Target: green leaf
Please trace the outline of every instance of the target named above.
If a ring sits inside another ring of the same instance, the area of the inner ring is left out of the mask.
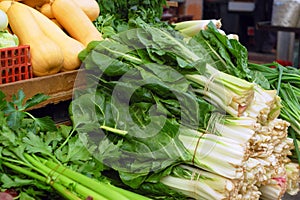
[[[15,179],[10,178],[7,174],[2,174],[1,177],[1,181],[3,184],[2,183],[1,187],[6,188],[16,188],[21,187],[27,185],[31,185],[33,184],[33,180],[27,179],[21,179],[18,177],[13,178]]]
[[[25,107],[23,107],[23,102],[25,98],[25,92],[24,94],[23,90],[20,89],[17,94],[18,95],[13,94],[12,97],[12,101],[15,106],[16,110],[22,111],[25,110]]]
[[[43,137],[42,139],[39,135],[37,135],[31,132],[29,132],[27,136],[28,137],[23,138],[23,141],[26,145],[26,149],[28,152],[29,153],[42,153],[46,155],[50,155],[52,154],[52,150],[51,146],[43,141]]]
[[[35,106],[44,101],[48,99],[49,97],[49,96],[42,94],[37,94],[27,100],[24,105],[24,109],[27,109],[31,107]]]
[[[65,162],[68,161],[76,161],[81,160],[86,161],[84,160],[89,160],[91,155],[91,152],[89,152],[85,144],[77,137],[74,137],[70,139],[68,143],[68,150],[65,160],[66,158]]]
[[[44,116],[46,117],[38,118],[34,118],[34,122],[37,128],[38,127],[39,127],[41,131],[56,131],[57,129],[55,122],[52,120],[50,116]]]
[[[21,127],[22,121],[26,116],[26,114],[22,111],[14,110],[13,105],[11,104],[9,104],[7,108],[12,110],[10,111],[12,112],[8,111],[10,112],[7,118],[7,123],[11,128],[15,130]]]
[[[5,99],[6,95],[0,90],[0,111],[3,111],[7,104],[7,101]]]

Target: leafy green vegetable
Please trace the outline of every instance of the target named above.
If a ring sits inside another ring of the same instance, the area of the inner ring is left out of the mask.
[[[15,47],[19,45],[19,40],[17,36],[8,32],[7,30],[3,30],[1,31],[0,32],[0,48]]]
[[[141,17],[144,21],[149,22],[155,22],[159,21],[162,15],[163,10],[163,6],[167,5],[165,0],[125,0],[121,1],[115,0],[111,1],[105,0],[98,0],[98,5],[99,3],[101,15],[113,14],[114,15],[116,19],[121,20],[128,22],[128,20],[132,18]]]
[[[130,20],[130,30],[112,36],[107,40],[91,43],[79,56],[87,70],[87,78],[89,85],[85,91],[76,91],[70,109],[71,118],[79,133],[87,134],[90,136],[88,145],[96,149],[93,154],[103,163],[117,172],[122,182],[131,188],[138,189],[149,183],[159,183],[161,178],[171,173],[171,168],[181,163],[187,163],[202,167],[213,172],[223,173],[224,176],[239,177],[238,168],[228,166],[240,166],[245,151],[237,150],[228,156],[220,155],[224,146],[229,146],[227,140],[220,136],[220,138],[201,137],[213,112],[224,112],[224,107],[231,106],[233,110],[238,108],[236,116],[241,114],[253,96],[253,84],[221,72],[215,68],[219,62],[226,67],[226,63],[215,51],[208,51],[200,45],[192,42],[186,43],[178,33],[170,32],[166,29],[153,27],[139,18]],[[212,151],[211,160],[202,159],[201,153],[197,154],[197,144],[206,149],[205,143],[212,144],[209,142],[221,144]],[[214,159],[219,159],[224,158],[229,162],[223,166],[212,165]],[[212,91],[221,99],[214,98],[209,99],[207,94]],[[199,75],[204,81],[195,81],[190,78]],[[228,96],[222,93],[224,88],[228,88]],[[245,102],[237,102],[231,99],[238,99]],[[230,172],[224,173],[227,165]],[[193,92],[201,89],[205,92]],[[200,49],[207,57],[200,54]],[[220,107],[225,102],[232,102]],[[212,77],[212,84],[208,84]],[[195,134],[189,137],[190,132]],[[222,89],[216,91],[217,87]],[[201,142],[195,143],[198,139]],[[207,95],[207,99],[202,97]]]
[[[249,63],[249,68],[254,72],[258,72],[262,74],[267,79],[269,83],[269,87],[276,90],[282,101],[283,106],[280,113],[280,117],[290,122],[291,126],[289,129],[289,136],[294,139],[294,143],[296,147],[300,137],[300,122],[299,124],[300,114],[299,110],[300,104],[300,88],[299,90],[300,84],[300,70],[294,67],[289,66],[283,67],[279,63],[273,62],[275,63],[263,64],[259,64]],[[292,157],[297,159],[300,165],[300,149],[295,147],[295,152]]]
[[[91,156],[92,149],[87,149],[85,143],[87,142],[83,134],[81,135],[73,134],[75,130],[71,127],[63,125],[57,127],[53,120],[48,117],[36,118],[26,111],[27,108],[34,106],[46,99],[46,96],[41,94],[36,95],[24,102],[25,96],[22,90],[19,90],[18,95],[14,95],[11,102],[8,102],[4,99],[5,95],[0,91],[1,100],[0,121],[1,125],[0,132],[0,153],[1,161],[0,176],[2,189],[15,189],[18,193],[21,199],[58,199],[63,198],[76,200],[89,198],[102,199],[143,199],[148,200],[150,199],[142,196],[108,184],[108,179],[104,177],[101,173],[106,167]]]

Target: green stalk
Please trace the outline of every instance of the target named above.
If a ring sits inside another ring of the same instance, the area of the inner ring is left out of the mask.
[[[47,183],[48,179],[38,174],[28,170],[24,168],[17,165],[15,165],[5,161],[2,161],[2,164],[16,171],[26,175],[35,179],[41,181],[45,183]]]
[[[105,42],[103,46],[103,43],[99,43],[99,47],[100,46],[104,49],[105,49],[110,52],[111,52],[116,55],[118,55],[122,58],[127,60],[131,62],[140,65],[138,64],[143,64],[143,61],[140,59],[135,57],[123,52],[114,50],[105,46]]]
[[[128,132],[127,131],[118,129],[111,127],[103,125],[101,126],[100,127],[100,128],[108,131],[111,132],[115,133],[119,135],[125,136]]]
[[[45,165],[52,169],[52,170],[65,176],[77,182],[102,195],[108,198],[109,199],[128,200],[130,200],[129,199],[117,192],[113,190],[112,191],[113,187],[105,183],[100,182],[90,178],[84,175],[69,169],[62,165],[59,165],[53,162],[48,160],[43,160],[45,161]]]
[[[295,133],[296,132],[292,129],[291,131],[290,129],[290,132],[294,142],[295,150],[297,157],[298,163],[300,166],[300,153],[298,144],[297,139]]]
[[[69,200],[82,200],[82,199],[73,193],[65,187],[62,185],[58,183],[54,182],[52,182],[51,185],[56,191],[60,193],[60,195]]]
[[[49,183],[48,179],[42,176],[18,166],[10,163],[8,162],[2,162],[2,164],[16,171],[17,172],[24,174],[30,177],[45,183],[49,184]],[[74,194],[65,187],[62,185],[56,182],[51,182],[50,185],[63,196],[67,199],[70,200],[82,200]]]
[[[10,162],[11,163],[16,163],[21,165],[26,166],[32,169],[32,170],[36,170],[35,171],[40,173],[41,174],[45,176],[47,176],[47,174],[46,174],[38,168],[37,169],[34,165],[33,167],[30,163],[22,162],[24,161],[14,160],[9,158],[3,157],[0,158],[3,160],[5,160]]]
[[[76,129],[76,127],[73,128],[73,129],[66,139],[57,149],[57,151],[62,149],[68,142],[72,136]],[[61,162],[56,162],[59,163]]]
[[[127,197],[128,199],[133,200],[150,200],[152,199],[141,195],[134,192],[132,192],[128,190],[114,186],[112,184],[111,189],[112,189]]]
[[[28,159],[28,161],[32,163],[35,166],[39,168],[43,171],[48,174],[49,178],[55,182],[59,182],[66,187],[70,187],[77,193],[85,198],[92,197],[93,199],[94,200],[109,200],[100,194],[86,187],[62,174],[61,174],[54,170],[41,163],[41,162],[36,159],[28,154],[23,155]]]

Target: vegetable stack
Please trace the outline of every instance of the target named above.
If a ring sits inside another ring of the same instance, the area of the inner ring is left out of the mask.
[[[102,35],[92,23],[100,15],[100,9],[96,0],[66,0],[57,0],[53,1],[48,0],[38,1],[34,0],[14,1],[5,0],[0,2],[0,9],[7,13],[10,30],[18,37],[20,45],[29,45],[31,52],[31,60],[34,76],[45,76],[55,74],[64,71],[68,71],[78,69],[81,63],[78,57],[79,52],[85,48],[90,41],[97,40],[102,40]],[[66,9],[69,12],[65,13]]]
[[[79,55],[88,73],[90,86],[88,90],[78,92],[70,107],[70,113],[75,127],[80,127],[79,133],[91,138],[89,146],[98,149],[91,153],[120,177],[122,185],[154,198],[183,198],[187,196],[197,199],[280,199],[294,181],[290,179],[291,170],[296,174],[298,169],[289,167],[291,161],[288,157],[294,147],[293,140],[287,137],[289,122],[279,118],[281,107],[281,100],[274,90],[266,90],[256,83],[247,81],[237,77],[232,73],[248,75],[246,67],[237,68],[233,63],[227,64],[218,53],[211,48],[207,38],[212,30],[219,32],[212,24],[187,42],[176,33],[169,33],[168,31],[150,26],[137,19],[130,22],[133,29],[113,36],[108,40],[93,42]],[[221,35],[225,41],[237,45],[238,41],[230,39],[225,35]],[[209,47],[210,51],[205,50]]]
[[[0,145],[1,167],[0,173],[1,187],[1,192],[13,195],[17,199],[62,199],[77,200],[84,199],[111,200],[115,199],[126,200],[148,200],[150,199],[134,193],[111,185],[107,179],[98,172],[102,165],[90,157],[88,149],[85,148],[83,140],[76,135],[73,135],[74,131],[71,127],[64,125],[56,125],[49,116],[38,118],[25,110],[49,98],[42,94],[37,94],[24,102],[25,95],[21,89],[13,98],[11,102],[6,102],[4,93],[0,92],[0,121],[1,125],[0,132]]]

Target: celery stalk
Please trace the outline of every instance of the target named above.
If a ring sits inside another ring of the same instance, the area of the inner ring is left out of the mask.
[[[16,165],[14,165],[8,162],[2,162],[2,164],[18,172],[33,178],[35,179],[51,185],[52,187],[64,197],[69,200],[82,200],[78,196],[73,193],[60,183],[53,181],[52,180],[49,184],[49,180],[45,177],[35,173],[27,170],[23,168]]]
[[[100,193],[107,198],[109,199],[128,200],[126,199],[135,200],[133,199],[140,200],[149,200],[149,198],[143,196],[120,188],[118,188],[115,186],[100,182],[90,178],[84,175],[69,169],[63,165],[59,165],[48,160],[44,161],[46,166],[47,166],[59,173],[60,173],[81,184],[93,190],[98,193]]]
[[[27,154],[25,154],[26,159],[30,162],[35,166],[43,171],[48,174],[49,177],[51,181],[50,184],[52,181],[55,182],[60,183],[66,187],[70,187],[71,190],[73,190],[82,197],[85,198],[91,197],[96,200],[108,200],[108,198],[106,198],[99,193],[96,192],[67,177],[64,175],[59,173],[54,169],[52,169],[43,164],[39,161],[33,157]]]

